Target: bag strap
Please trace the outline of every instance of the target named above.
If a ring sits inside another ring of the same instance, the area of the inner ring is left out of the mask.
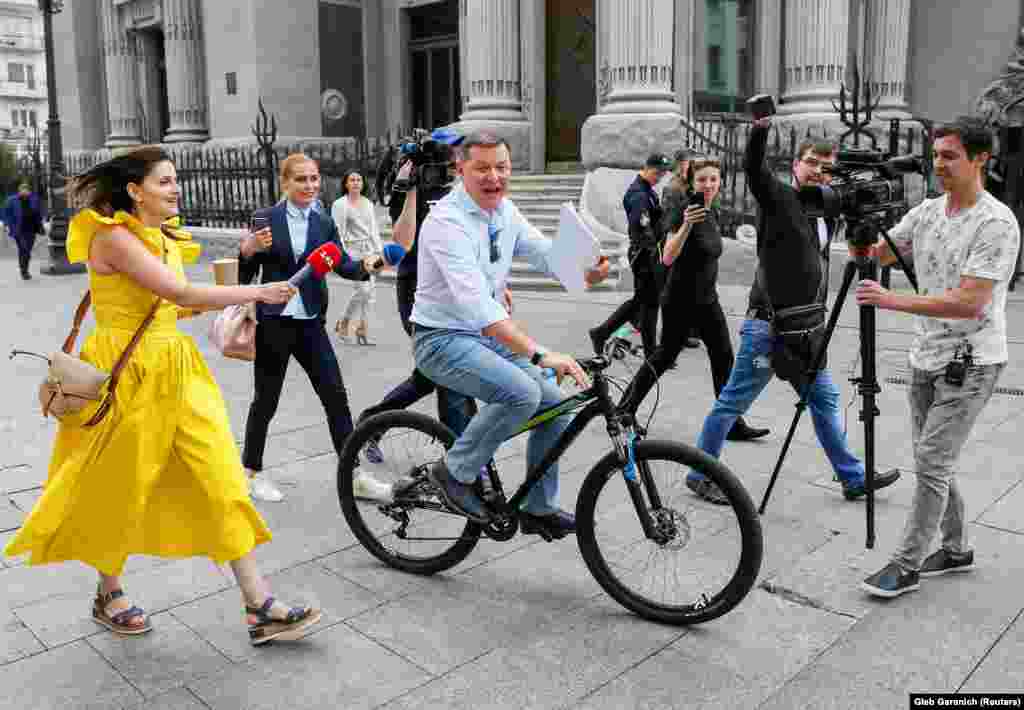
[[[154,319],[163,300],[159,295],[155,303],[135,332],[131,340],[124,350],[112,369],[108,389],[108,393],[112,395],[115,389],[120,374],[147,329]],[[62,347],[63,352],[71,355],[82,324],[91,304],[91,291],[87,289],[75,312],[73,326]],[[166,265],[166,245],[162,240],[162,262]]]

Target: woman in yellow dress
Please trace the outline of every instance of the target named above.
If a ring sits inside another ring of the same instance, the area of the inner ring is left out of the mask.
[[[201,555],[231,566],[242,592],[251,642],[256,646],[270,640],[293,640],[321,617],[317,609],[287,606],[274,599],[252,556],[253,547],[271,539],[268,528],[251,503],[223,397],[193,339],[177,330],[176,319],[235,304],[287,302],[296,290],[286,282],[249,286],[201,286],[187,283],[182,264],[197,259],[199,246],[167,223],[178,215],[179,189],[171,157],[158,147],[145,146],[98,165],[76,180],[72,193],[87,205],[71,222],[66,245],[70,262],[87,262],[96,327],[81,349],[81,358],[109,372],[158,298],[162,299],[156,315],[122,373],[111,412],[95,427],[82,426],[96,409],[96,404],[61,419],[42,496],[5,552],[9,555],[28,554],[30,564],[78,560],[98,570],[100,580],[92,612],[95,621],[120,634],[142,634],[152,629],[146,613],[126,599],[118,578],[130,553],[179,558]]]

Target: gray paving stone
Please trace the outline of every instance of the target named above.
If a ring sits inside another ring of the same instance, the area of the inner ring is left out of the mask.
[[[553,622],[545,634],[493,650],[385,706],[388,710],[432,708],[462,709],[485,707],[502,708],[557,708],[570,706],[607,682],[665,647],[685,631],[651,624],[604,602],[598,602]]]
[[[766,690],[756,687],[727,667],[705,661],[697,662],[667,648],[611,680],[572,708],[576,710],[658,710],[740,708],[754,708],[767,696]]]
[[[1018,482],[1011,487],[1004,495],[1000,497],[986,510],[978,517],[979,521],[985,524],[1019,533],[1024,533],[1024,492],[1024,485]]]
[[[34,604],[19,607],[14,613],[21,622],[47,647],[51,648],[100,633],[104,630],[91,619],[91,612],[93,595],[87,587],[75,594],[51,597]]]
[[[509,598],[495,599],[475,585],[460,579],[437,576],[434,584],[416,589],[407,595],[349,620],[349,625],[385,647],[395,651],[433,674],[442,674],[487,652],[500,647],[515,638],[544,627],[550,620],[550,610]]]
[[[4,693],[0,695],[0,708],[14,710],[30,708],[34,710],[105,710],[122,707],[142,699],[142,694],[128,682],[98,653],[84,641],[80,641],[0,667],[0,687],[4,688]]]
[[[904,708],[908,706],[908,696],[906,692],[894,690],[853,673],[847,673],[835,668],[812,665],[794,678],[762,704],[758,706],[759,710],[792,710],[796,708],[813,708],[817,710],[875,710]]]
[[[205,707],[193,693],[185,687],[171,691],[129,707],[125,710],[204,710]]]
[[[326,627],[378,606],[380,602],[373,593],[336,576],[316,563],[308,563],[269,576],[268,581],[274,596],[287,604],[306,605],[321,609],[323,616],[319,626]],[[236,587],[173,609],[173,615],[228,658],[239,661],[259,656],[262,650],[249,644],[241,595]]]
[[[28,513],[18,507],[9,498],[0,500],[0,530],[12,530],[20,526]]]
[[[33,633],[31,629],[27,626],[15,615],[11,612],[4,610],[0,616],[1,623],[0,628],[0,665],[6,664],[19,659],[44,651],[45,647]]]
[[[681,654],[687,664],[699,666],[707,662],[729,669],[764,692],[779,687],[839,639],[854,625],[855,619],[836,613],[796,603],[756,588],[733,611],[718,619],[693,627],[670,647]]]
[[[108,632],[91,637],[87,642],[144,696],[151,698],[226,667],[231,662],[169,613],[152,614],[153,632],[138,636],[123,636]]]
[[[1024,624],[1019,616],[998,643],[966,680],[960,691],[966,693],[1020,693],[1024,686],[1024,668],[1020,661],[1024,654]]]
[[[360,545],[356,544],[346,549],[318,560],[320,564],[335,574],[373,592],[382,601],[397,598],[416,588],[431,584],[431,578],[401,572],[384,564],[375,558]]]
[[[191,683],[189,687],[209,710],[277,710],[287,708],[303,708],[309,710],[325,710],[373,708],[430,680],[431,675],[342,623],[312,635],[297,643],[267,645],[252,663],[234,666],[216,677]]]
[[[977,570],[969,574],[923,580],[921,590],[888,602],[879,601],[875,610],[861,618],[840,641],[830,648],[819,660],[822,665],[903,692],[923,690],[951,693],[958,688],[972,670],[1021,612],[1019,589],[1024,582],[1024,570],[999,563],[995,555],[1019,554],[1019,536],[977,528],[975,532],[975,545],[987,555],[984,564],[976,557]]]

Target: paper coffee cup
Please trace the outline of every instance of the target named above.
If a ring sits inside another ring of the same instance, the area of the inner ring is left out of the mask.
[[[235,258],[225,258],[212,261],[215,281],[218,285],[238,285],[239,271],[238,260]]]

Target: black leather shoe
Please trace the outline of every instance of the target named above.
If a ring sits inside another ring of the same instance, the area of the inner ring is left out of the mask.
[[[604,352],[604,347],[607,340],[607,336],[602,336],[598,328],[592,328],[588,332],[595,354],[601,356]]]
[[[726,438],[731,441],[750,441],[767,436],[771,431],[767,428],[755,428],[750,426],[740,417],[734,424]]]
[[[573,514],[560,510],[548,515],[533,515],[524,511],[519,513],[521,532],[525,534],[539,534],[546,540],[560,539],[576,532],[576,522]]]
[[[852,484],[845,482],[841,485],[844,498],[848,500],[854,500],[864,496],[866,493],[866,487],[864,479]],[[874,479],[874,490],[877,491],[895,483],[900,477],[900,473],[899,469],[893,469],[883,473],[876,473]]]
[[[472,484],[466,484],[456,479],[451,475],[445,462],[439,461],[431,466],[428,471],[428,476],[437,487],[445,503],[454,510],[475,522],[485,524],[490,521],[490,516]]]

